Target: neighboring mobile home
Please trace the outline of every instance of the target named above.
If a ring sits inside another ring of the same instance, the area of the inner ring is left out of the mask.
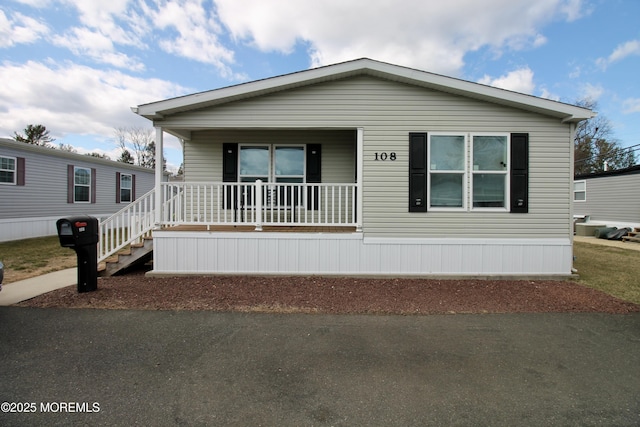
[[[573,197],[574,203],[574,215],[578,217],[588,217],[590,222],[602,224],[612,227],[622,228],[627,227],[631,228],[640,227],[640,164],[628,168],[591,174],[579,175],[575,177]]]
[[[56,220],[62,217],[84,215],[106,218],[154,188],[154,171],[150,169],[45,147],[0,138],[0,242],[56,234]]]
[[[576,124],[595,115],[588,109],[367,59],[357,60],[138,106],[132,110],[154,122],[160,154],[165,132],[179,137],[184,145],[184,183],[161,183],[156,175],[154,250],[154,274],[198,274],[211,273],[444,276],[565,276],[572,273],[572,165],[573,137]]]

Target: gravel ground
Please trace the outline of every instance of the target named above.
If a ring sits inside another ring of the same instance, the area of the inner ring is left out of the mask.
[[[139,273],[99,279],[97,292],[78,294],[74,286],[47,293],[19,304],[19,306],[40,307],[165,310],[202,310],[285,313],[378,314],[508,313],[561,312],[585,312],[620,313],[640,312],[640,306],[572,282],[558,281],[473,280],[379,279],[321,277],[199,276],[161,278],[151,278]]]

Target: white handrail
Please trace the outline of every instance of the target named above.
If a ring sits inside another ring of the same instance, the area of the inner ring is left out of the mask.
[[[100,241],[98,247],[98,261],[102,261],[130,244],[139,242],[145,237],[150,237],[154,224],[154,213],[155,191],[152,190],[147,193],[118,212],[99,223],[99,231]]]

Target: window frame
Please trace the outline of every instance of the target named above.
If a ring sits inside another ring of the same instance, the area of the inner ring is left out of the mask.
[[[427,163],[426,167],[427,179],[427,211],[440,212],[510,212],[511,155],[511,134],[507,132],[467,132],[459,131],[435,132],[427,132]],[[506,150],[503,170],[489,170],[475,169],[474,160],[474,137],[505,137]],[[463,152],[464,150],[463,168],[459,170],[438,169],[435,163],[432,148],[432,139],[441,136],[455,136],[464,138]],[[432,177],[439,174],[454,174],[462,176],[461,190],[462,194],[462,207],[433,206],[433,198]],[[504,179],[504,193],[503,206],[474,206],[474,177],[481,174],[488,175],[502,175]]]
[[[13,182],[0,182],[0,185],[17,185],[18,181],[18,159],[17,157],[7,156],[1,155],[0,159],[6,159],[13,160],[13,164],[14,166],[13,170],[7,169],[0,169],[0,171],[8,172],[13,173]],[[1,168],[1,164],[0,162],[0,166]]]
[[[502,132],[475,132],[469,134],[469,148],[470,152],[469,159],[470,182],[469,189],[469,205],[471,211],[506,212],[510,212],[510,194],[511,160],[511,137],[510,133]],[[506,148],[505,157],[506,162],[502,171],[494,170],[476,170],[474,163],[474,137],[477,136],[505,137]],[[503,175],[505,180],[504,185],[504,206],[500,207],[486,207],[482,206],[474,207],[474,176],[479,174],[494,175]]]
[[[74,166],[73,185],[73,203],[86,203],[90,204],[92,199],[91,195],[92,187],[92,180],[93,178],[92,169],[86,167]],[[78,184],[76,181],[76,175],[79,170],[83,170],[88,171],[89,180],[89,184]],[[77,197],[76,188],[79,187],[88,187],[88,195],[87,200],[77,200],[76,195]]]
[[[576,202],[586,202],[587,200],[587,180],[579,180],[573,182],[573,201]],[[584,199],[576,199],[576,194],[579,193],[584,193]],[[583,184],[584,188],[581,190],[576,190],[576,184]]]

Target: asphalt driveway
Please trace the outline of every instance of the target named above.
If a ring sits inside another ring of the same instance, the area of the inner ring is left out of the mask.
[[[564,314],[451,315],[435,316],[348,316],[244,314],[204,312],[76,310],[0,307],[0,426],[51,425],[228,425],[247,426],[460,425],[464,426],[563,425],[579,426],[600,425],[633,426],[640,425],[640,315]]]

